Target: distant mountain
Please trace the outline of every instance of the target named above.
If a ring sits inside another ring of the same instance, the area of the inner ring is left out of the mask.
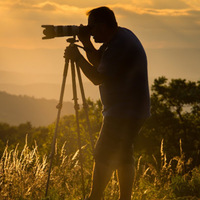
[[[0,48],[0,91],[5,91],[11,94],[34,96],[35,98],[56,99],[58,100],[60,92],[64,64],[64,60],[62,56],[64,51],[61,49],[42,49],[28,50],[9,48]],[[196,49],[189,48],[151,49],[146,49],[148,64],[149,84],[151,85],[154,79],[160,76],[165,76],[169,79],[174,78],[184,78],[190,80],[200,80],[200,69],[199,65],[200,61],[200,48]],[[83,80],[86,96],[94,100],[99,99],[99,94],[98,87],[89,82],[87,78],[83,75]],[[68,73],[64,100],[67,101],[72,101],[71,73]],[[11,58],[7,55],[12,55],[12,60]]]
[[[48,125],[56,120],[57,115],[57,111],[56,106],[59,102],[57,100],[37,99],[32,97],[26,96],[18,96],[9,94],[5,92],[0,92],[0,122],[5,122],[11,125],[17,125],[21,123],[30,122],[31,122],[32,125],[37,126],[44,126]],[[74,108],[73,103],[69,102],[64,102],[63,105],[62,109],[61,116],[66,115],[73,114],[74,112]]]
[[[21,95],[25,95],[37,98],[54,99],[58,100],[60,95],[61,86],[61,82],[60,84],[54,83],[38,83],[26,84],[6,83],[1,83],[1,80],[0,82],[0,91],[4,91],[10,93],[8,94]],[[90,97],[92,100],[96,100],[100,98],[99,94],[99,90],[97,86],[95,86],[91,83],[87,82],[88,83],[84,83],[84,89],[86,98]],[[68,101],[72,102],[73,97],[72,90],[72,85],[70,84],[66,84],[65,88],[64,97],[64,101]],[[78,84],[77,82],[77,87],[78,97],[81,101],[81,97]]]

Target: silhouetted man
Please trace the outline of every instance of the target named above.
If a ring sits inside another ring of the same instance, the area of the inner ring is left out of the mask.
[[[129,30],[118,26],[113,11],[106,7],[99,7],[88,12],[88,25],[86,30],[79,34],[79,38],[86,50],[88,61],[81,55],[77,47],[71,48],[66,50],[66,54],[71,58],[77,61],[77,63],[81,68],[84,73],[95,85],[99,85],[101,100],[104,107],[103,112],[104,119],[98,140],[96,144],[94,153],[95,163],[93,174],[93,184],[89,200],[100,200],[104,190],[111,177],[114,170],[118,170],[118,176],[120,188],[120,200],[131,200],[132,187],[134,176],[134,169],[133,146],[135,139],[139,132],[143,123],[150,115],[150,105],[147,72],[147,61],[145,52],[138,38]],[[95,43],[104,43],[97,51],[89,38],[93,36]]]

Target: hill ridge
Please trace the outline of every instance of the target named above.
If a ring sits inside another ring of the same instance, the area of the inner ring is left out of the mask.
[[[25,95],[16,95],[10,94],[4,91],[0,91],[0,122],[7,123],[11,125],[17,125],[21,123],[30,122],[32,125],[37,126],[46,126],[55,121],[57,115],[57,111],[56,106],[58,103],[58,101],[53,99],[49,100],[44,98],[38,98],[32,97]],[[62,113],[61,111],[61,116],[65,115],[74,114],[74,108],[73,103],[69,102],[63,102]]]

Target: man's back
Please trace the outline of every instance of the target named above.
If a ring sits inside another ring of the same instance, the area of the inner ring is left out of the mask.
[[[103,84],[100,85],[100,91],[102,102],[104,106],[104,110],[103,112],[104,116],[127,117],[141,118],[145,118],[149,117],[150,113],[150,106],[149,93],[147,73],[147,61],[145,52],[140,42],[136,36],[132,32],[127,29],[119,27],[117,32],[108,44],[105,44],[99,49],[103,51],[101,62],[98,68],[98,71],[105,74],[106,78]]]

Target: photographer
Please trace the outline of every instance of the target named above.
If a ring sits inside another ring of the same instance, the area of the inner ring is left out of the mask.
[[[92,81],[95,85],[99,85],[101,100],[104,107],[103,112],[104,118],[98,141],[97,141],[94,154],[95,162],[93,174],[93,183],[91,193],[87,200],[100,200],[104,190],[114,170],[117,170],[120,188],[120,200],[131,200],[132,187],[134,178],[134,169],[133,146],[139,132],[144,122],[150,115],[150,106],[148,82],[147,71],[147,61],[145,52],[138,38],[129,30],[118,26],[113,11],[106,7],[99,7],[88,12],[88,26],[81,31],[78,36],[86,51],[87,59],[82,56],[76,46],[72,48],[67,48],[65,55],[76,62],[88,79]],[[97,51],[90,40],[91,35],[96,43],[104,43]]]

